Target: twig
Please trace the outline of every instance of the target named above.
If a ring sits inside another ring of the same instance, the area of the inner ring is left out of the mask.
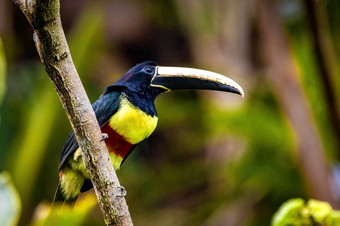
[[[106,225],[132,225],[132,222],[125,199],[120,196],[121,191],[118,179],[110,161],[109,155],[93,110],[81,82],[71,57],[60,19],[60,4],[59,0],[12,0],[22,11],[30,23],[34,31],[33,38],[41,60],[56,90],[73,128],[79,145],[82,150],[83,161],[93,184],[104,218]]]

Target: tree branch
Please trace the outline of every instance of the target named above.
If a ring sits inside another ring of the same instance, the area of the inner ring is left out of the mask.
[[[73,128],[79,145],[81,147],[83,159],[85,166],[92,182],[103,214],[106,225],[132,225],[132,222],[125,199],[120,194],[119,182],[111,163],[109,155],[105,144],[102,140],[101,131],[92,108],[72,60],[60,19],[60,4],[59,0],[12,0],[22,11],[30,23],[34,31],[33,38],[41,60],[56,90]]]
[[[266,45],[261,50],[267,65],[269,78],[273,86],[279,100],[286,114],[294,132],[295,132],[298,152],[298,160],[305,177],[306,182],[310,190],[311,195],[317,199],[329,202],[334,207],[338,207],[338,202],[333,194],[334,184],[329,175],[329,168],[319,135],[314,125],[306,99],[302,91],[301,86],[298,80],[298,74],[289,50],[288,42],[285,37],[274,3],[269,0],[257,0],[258,20],[258,24],[262,41]]]
[[[333,129],[336,137],[335,139],[337,148],[339,150],[340,146],[340,113],[338,105],[338,99],[335,91],[336,87],[332,78],[335,76],[332,63],[330,62],[332,55],[329,50],[332,49],[325,43],[330,43],[327,36],[327,30],[326,21],[324,18],[321,7],[323,7],[317,1],[311,0],[304,0],[303,2],[307,11],[306,16],[308,23],[311,35],[312,47],[315,53],[316,61],[316,65],[320,79],[324,87],[325,99],[329,114],[330,125]],[[338,151],[337,154],[338,160],[340,160],[340,152]]]

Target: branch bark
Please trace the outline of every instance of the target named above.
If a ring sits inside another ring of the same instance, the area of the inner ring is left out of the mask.
[[[94,187],[104,220],[107,225],[132,225],[132,221],[128,209],[125,198],[121,197],[121,190],[119,187],[119,182],[111,163],[109,155],[105,144],[102,140],[101,131],[92,108],[72,60],[71,56],[61,23],[60,14],[60,4],[59,0],[12,0],[19,7],[26,17],[34,30],[33,38],[41,60],[54,86],[74,130],[78,143],[81,148],[84,163]]]

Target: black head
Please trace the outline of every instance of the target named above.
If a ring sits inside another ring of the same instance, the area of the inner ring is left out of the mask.
[[[114,90],[124,90],[126,89],[132,92],[143,93],[147,90],[151,88],[151,82],[154,76],[155,76],[157,64],[155,62],[151,61],[146,61],[141,63],[140,63],[135,66],[128,71],[124,76],[115,83],[107,87],[106,88],[103,94],[105,94]],[[161,92],[166,90],[162,89],[156,88]]]

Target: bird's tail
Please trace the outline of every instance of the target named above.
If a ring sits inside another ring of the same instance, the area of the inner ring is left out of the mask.
[[[52,206],[58,203],[61,204],[67,204],[69,206],[73,207],[77,199],[77,197],[73,198],[66,199],[64,194],[62,190],[60,181],[59,181],[55,194],[52,204]]]

